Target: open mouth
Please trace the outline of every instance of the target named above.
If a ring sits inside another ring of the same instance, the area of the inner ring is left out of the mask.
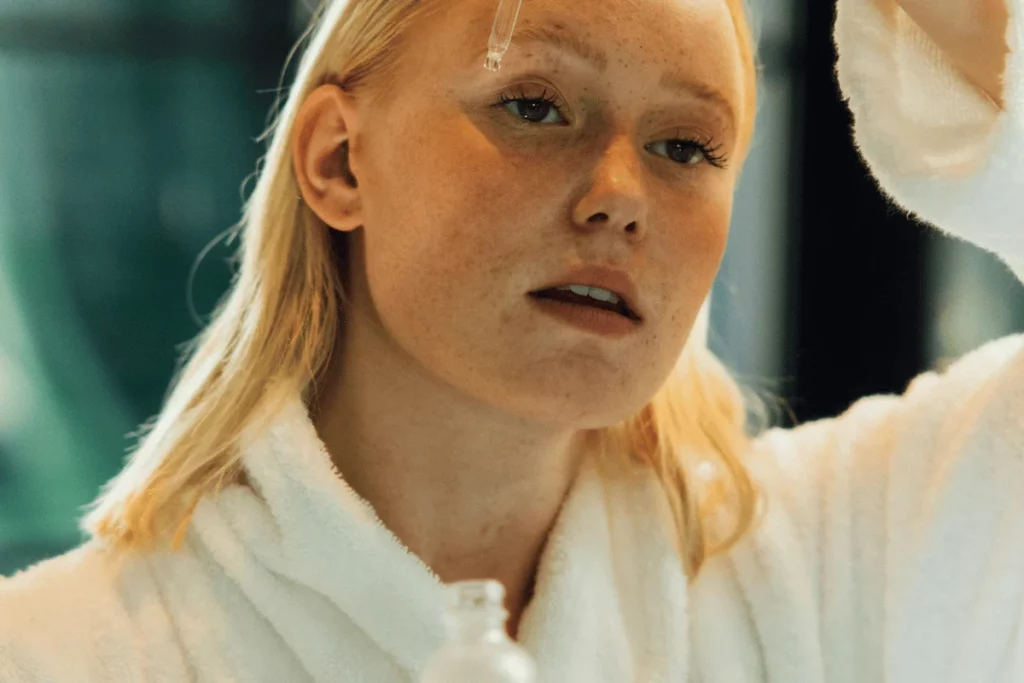
[[[569,289],[560,287],[532,292],[530,295],[536,298],[549,299],[566,303],[575,304],[609,311],[622,316],[636,323],[642,322],[641,318],[629,308],[627,304],[620,298],[615,296],[614,300],[603,300],[587,294],[583,294]]]

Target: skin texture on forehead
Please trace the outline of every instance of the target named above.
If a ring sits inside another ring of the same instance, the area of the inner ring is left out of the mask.
[[[575,42],[576,37],[593,48],[599,69],[635,75],[639,66],[660,67],[663,71],[681,74],[685,80],[722,90],[737,108],[742,108],[742,87],[743,67],[734,35],[735,25],[725,0],[590,0],[586,3],[557,0],[526,0],[523,5],[505,64],[514,64],[517,56],[533,56],[539,51],[533,44],[520,48],[522,38],[537,29],[566,36],[566,42]],[[443,64],[461,63],[474,69],[482,64],[497,4],[494,0],[465,0],[452,4],[452,9],[431,14],[407,39],[409,59],[402,61],[406,67],[434,69]],[[448,49],[442,51],[428,49],[440,35]]]

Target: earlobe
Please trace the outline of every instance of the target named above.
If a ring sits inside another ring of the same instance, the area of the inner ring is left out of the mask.
[[[349,161],[350,141],[355,125],[352,109],[345,100],[346,95],[336,85],[324,85],[312,92],[302,104],[295,120],[291,149],[293,167],[302,198],[317,216],[333,229],[347,232],[361,226],[361,199],[357,180],[352,173]]]

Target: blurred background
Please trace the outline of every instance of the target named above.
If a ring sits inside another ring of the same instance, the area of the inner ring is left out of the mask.
[[[0,0],[0,576],[77,545],[80,510],[121,467],[137,426],[158,411],[181,345],[195,336],[229,281],[229,249],[217,244],[199,261],[200,252],[239,220],[245,181],[264,149],[255,139],[266,126],[287,53],[308,20],[314,0]],[[901,391],[916,373],[943,364],[985,341],[1024,327],[1024,297],[1015,280],[993,257],[905,219],[881,198],[851,146],[849,116],[837,93],[831,37],[834,3],[799,0],[753,0],[763,66],[758,136],[738,193],[730,247],[713,295],[712,345],[748,388],[783,399],[799,422],[841,412],[862,394]]]

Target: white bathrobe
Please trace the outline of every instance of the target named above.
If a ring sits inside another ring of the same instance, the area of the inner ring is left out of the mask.
[[[920,376],[904,396],[866,398],[840,418],[767,433],[756,441],[747,460],[769,496],[764,522],[728,556],[714,558],[691,586],[673,549],[667,504],[649,471],[613,479],[586,463],[573,487],[542,557],[536,592],[520,626],[520,640],[537,658],[543,683],[869,683],[1024,683],[1024,343],[1013,335],[970,353],[945,374]],[[0,682],[104,683],[201,681],[261,683],[400,683],[412,681],[442,639],[442,585],[434,574],[381,524],[371,508],[337,476],[298,398],[271,424],[246,438],[244,464],[259,495],[239,486],[201,501],[183,552],[138,557],[116,567],[91,544],[0,582]],[[1000,253],[1020,276],[1024,262],[1024,0],[1013,0],[1007,111],[1001,112],[960,78],[912,24],[886,25],[869,0],[841,0],[837,32],[840,82],[856,116],[856,142],[882,186],[898,203],[934,224]]]

